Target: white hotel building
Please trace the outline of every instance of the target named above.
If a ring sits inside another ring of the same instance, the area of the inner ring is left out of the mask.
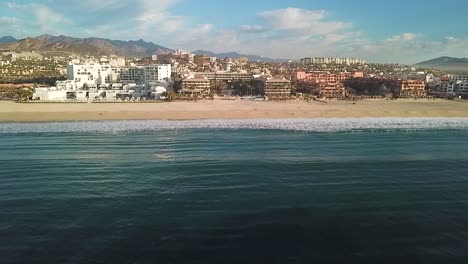
[[[103,64],[95,63],[93,64],[69,64],[67,70],[68,80],[75,83],[76,89],[80,89],[84,86],[90,86],[117,83],[153,84],[160,82],[169,82],[171,78],[171,64],[160,64],[144,66],[122,67],[112,67],[108,64]]]
[[[171,64],[159,64],[143,66],[118,66],[114,67],[107,63],[95,63],[76,64],[70,63],[67,68],[68,81],[57,82],[56,87],[42,88],[37,88],[33,96],[34,100],[49,101],[86,100],[92,100],[98,98],[107,100],[126,99],[128,100],[135,99],[159,98],[160,94],[165,91],[171,79]]]

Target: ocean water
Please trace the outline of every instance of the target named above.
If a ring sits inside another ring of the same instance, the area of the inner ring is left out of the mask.
[[[455,263],[468,263],[468,119],[389,119],[332,119],[200,121],[137,121],[0,124],[0,263]]]

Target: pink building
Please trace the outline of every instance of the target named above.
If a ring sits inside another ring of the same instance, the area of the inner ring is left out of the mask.
[[[354,78],[360,78],[364,77],[364,76],[363,72],[343,73],[337,74],[333,74],[325,72],[306,72],[303,70],[298,70],[295,74],[294,78],[299,81],[309,82],[314,83],[331,82],[342,81]]]

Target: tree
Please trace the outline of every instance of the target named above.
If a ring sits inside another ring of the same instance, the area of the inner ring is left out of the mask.
[[[28,100],[33,96],[33,92],[30,89],[26,88],[21,88],[17,90],[18,99],[20,102],[24,102]]]
[[[178,80],[174,80],[172,86],[172,87],[175,92],[180,92],[178,91],[182,90],[183,86],[182,88],[182,82],[183,84],[182,80],[176,79]]]
[[[214,92],[216,94],[222,94],[223,92],[227,87],[227,83],[225,81],[217,80],[212,80],[210,85],[211,87],[212,92]]]

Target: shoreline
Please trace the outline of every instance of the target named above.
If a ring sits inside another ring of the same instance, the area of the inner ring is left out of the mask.
[[[395,101],[385,100],[371,100],[357,101],[355,105],[348,101],[327,101],[327,103],[297,101],[283,102],[263,102],[238,100],[234,101],[219,100],[211,101],[185,102],[155,103],[114,103],[110,104],[92,103],[81,104],[51,103],[42,104],[36,103],[19,103],[4,101],[0,101],[0,122],[50,122],[73,121],[106,121],[129,120],[198,120],[221,119],[227,120],[244,119],[288,119],[311,118],[367,118],[390,117],[400,118],[409,117],[454,117],[459,118],[468,117],[468,103],[445,100],[427,100],[400,99]]]

